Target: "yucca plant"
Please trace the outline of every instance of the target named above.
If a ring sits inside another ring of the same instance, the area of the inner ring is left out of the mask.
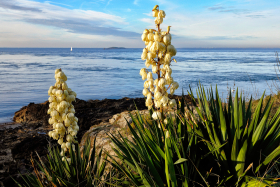
[[[161,123],[159,120],[148,120],[144,118],[138,113],[135,118],[132,114],[131,117],[135,127],[133,128],[128,122],[128,126],[133,136],[131,141],[119,134],[120,138],[118,138],[111,134],[111,138],[116,146],[114,150],[118,157],[121,161],[117,161],[114,157],[111,156],[113,166],[126,175],[129,180],[129,186],[145,186],[162,187],[166,186],[170,187],[183,186],[187,187],[191,184],[202,183],[207,186],[207,182],[202,177],[197,169],[201,156],[199,149],[197,136],[195,136],[191,127],[186,125],[186,118],[183,117],[184,111],[184,100],[182,100],[180,110],[178,107],[176,118],[170,116],[166,124]]]
[[[219,97],[217,88],[214,95],[212,88],[208,89],[206,94],[203,86],[199,85],[197,92],[197,102],[191,90],[189,94],[191,95],[196,106],[197,118],[192,111],[193,120],[187,121],[192,125],[196,126],[196,134],[206,141],[204,141],[206,146],[212,154],[207,159],[217,160],[219,167],[218,175],[223,179],[219,181],[219,184],[229,184],[229,186],[262,186],[271,185],[275,180],[272,179],[262,178],[266,173],[266,169],[268,169],[275,160],[279,158],[280,152],[279,139],[280,141],[280,130],[279,126],[280,118],[280,107],[273,117],[269,119],[269,115],[273,101],[269,100],[265,106],[263,106],[264,93],[261,97],[255,111],[252,112],[252,97],[247,104],[244,98],[238,96],[238,88],[233,102],[231,93],[229,93],[229,99],[227,104],[223,103]]]
[[[49,187],[64,186],[70,187],[73,186],[83,186],[81,187],[90,186],[104,186],[109,176],[104,173],[106,162],[101,160],[102,149],[96,156],[95,153],[95,139],[93,144],[93,148],[91,148],[91,143],[89,139],[88,139],[82,152],[81,153],[77,143],[75,146],[76,151],[75,153],[70,146],[70,156],[71,160],[70,164],[67,160],[63,161],[58,147],[53,148],[49,148],[48,161],[45,165],[38,154],[39,161],[35,161],[31,158],[31,162],[34,169],[35,174],[31,173],[21,176],[26,184],[21,184],[17,183],[20,187],[24,186],[35,187],[51,186]]]

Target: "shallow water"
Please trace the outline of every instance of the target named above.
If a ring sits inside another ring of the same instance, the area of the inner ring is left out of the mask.
[[[38,49],[26,48],[0,48],[0,123],[11,121],[14,112],[31,102],[40,103],[46,101],[48,98],[47,92],[50,86],[55,84],[54,73],[55,69],[60,68],[64,71],[68,78],[67,83],[69,87],[77,93],[77,97],[84,100],[93,99],[103,99],[107,98],[118,99],[124,97],[142,97],[143,82],[139,73],[140,69],[145,67],[144,62],[140,58],[143,49],[74,49],[71,53],[69,49],[49,49],[42,48]],[[276,80],[275,66],[276,64],[275,51],[279,51],[279,49],[179,49],[176,57],[177,63],[173,63],[172,67],[173,71],[172,75],[175,81],[179,82],[180,86],[175,94],[181,95],[183,87],[185,94],[190,84],[194,91],[199,80],[205,86],[214,85],[218,84],[219,94],[225,99],[230,87],[237,86],[242,89],[248,98],[251,93],[255,97],[259,97],[265,89],[267,94],[271,93],[268,85],[272,85],[272,80]]]

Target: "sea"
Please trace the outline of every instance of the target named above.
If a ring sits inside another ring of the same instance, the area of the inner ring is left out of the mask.
[[[32,102],[37,103],[45,102],[48,98],[48,88],[56,83],[54,77],[55,69],[60,68],[64,71],[68,78],[67,83],[70,88],[77,93],[77,98],[85,100],[106,99],[119,99],[125,97],[134,98],[139,97],[143,97],[142,92],[144,82],[139,74],[140,69],[145,67],[145,61],[141,60],[142,49],[138,48],[111,49],[95,48],[73,48],[73,52],[68,48],[0,48],[0,123],[11,122],[15,112]],[[247,99],[251,96],[256,99],[260,97],[264,91],[266,95],[277,93],[278,84],[280,83],[277,75],[280,73],[277,65],[276,54],[280,49],[234,48],[194,48],[179,48],[175,57],[177,63],[173,62],[171,67],[173,71],[172,75],[173,79],[179,83],[180,87],[175,93],[176,95],[187,94],[190,88],[195,92],[199,83],[207,88],[218,86],[219,96],[226,100],[229,92],[236,92],[237,88]]]

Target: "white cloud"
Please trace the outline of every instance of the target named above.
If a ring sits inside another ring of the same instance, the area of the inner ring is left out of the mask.
[[[138,20],[140,20],[140,21],[151,24],[154,23],[154,20],[149,18],[142,18]]]
[[[105,41],[108,36],[123,37],[130,39],[134,37],[139,37],[139,33],[121,29],[129,24],[125,19],[119,16],[91,10],[70,9],[51,4],[47,2],[42,3],[29,0],[16,0],[12,1],[8,0],[0,0],[0,20],[1,24],[0,31],[1,32],[0,39],[0,47],[9,47],[13,46],[18,47],[42,47],[51,47],[50,44],[55,41],[60,41],[61,43],[57,46],[61,47],[68,44],[67,40],[76,42],[77,38],[81,40],[81,35],[91,35],[96,38],[98,37]],[[96,43],[95,47],[99,46]]]
[[[37,17],[35,18],[54,19],[71,19],[76,18],[74,19],[93,20],[99,20],[104,21],[109,23],[110,21],[113,22],[120,24],[127,24],[124,19],[118,16],[107,14],[106,13],[89,10],[69,9],[54,5],[48,3],[44,3],[36,2],[28,0],[17,0],[13,1],[5,0],[1,0],[2,2],[2,6],[5,2],[5,4],[9,4],[12,6],[6,11],[0,11],[0,14],[5,15],[5,13],[9,15],[13,15],[17,17],[18,18],[32,18]],[[25,8],[33,8],[39,10],[37,11],[26,11]],[[18,9],[13,9],[14,4],[15,5],[20,5]],[[19,9],[22,8],[22,11]],[[1,3],[0,6],[1,8]]]
[[[153,16],[153,13],[151,12],[149,13],[142,13],[145,15],[151,17]]]

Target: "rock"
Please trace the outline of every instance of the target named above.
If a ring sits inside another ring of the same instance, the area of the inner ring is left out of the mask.
[[[102,150],[104,154],[102,155],[108,154],[111,156],[116,156],[116,155],[113,149],[114,145],[112,141],[111,142],[110,134],[114,135],[115,137],[120,138],[120,135],[130,140],[132,140],[132,136],[128,129],[128,127],[127,123],[132,123],[132,119],[130,116],[130,112],[133,116],[134,115],[138,112],[135,110],[131,112],[126,111],[118,114],[113,115],[112,119],[107,120],[110,122],[101,122],[100,124],[93,126],[86,132],[82,138],[80,144],[80,148],[82,152],[83,150],[87,140],[89,139],[93,146],[94,139],[96,142],[96,150],[97,154],[102,148]],[[143,111],[139,111],[139,113],[144,114],[149,114],[148,110],[141,110]],[[109,164],[104,171],[109,171],[111,166]],[[110,160],[109,156],[107,159]],[[118,161],[116,157],[114,158]]]
[[[13,123],[0,124],[0,181],[2,186],[11,187],[17,186],[11,178],[12,177],[22,183],[22,181],[18,173],[19,171],[24,173],[27,171],[32,172],[30,162],[31,154],[34,159],[37,158],[35,151],[41,156],[47,155],[47,147],[48,145],[52,146],[57,145],[57,141],[49,138],[47,134],[52,128],[48,123],[49,115],[46,113],[49,107],[49,103],[47,100],[46,102],[38,104],[31,103],[17,111],[14,116]],[[94,138],[98,132],[101,137],[99,145],[104,147],[105,151],[110,149],[110,139],[106,137],[108,133],[116,134],[119,130],[125,136],[129,138],[129,136],[126,130],[126,119],[131,122],[131,119],[127,111],[131,111],[136,110],[135,104],[141,113],[145,114],[144,108],[146,109],[144,98],[136,98],[134,99],[128,98],[117,99],[92,100],[86,101],[78,99],[73,103],[77,116],[79,120],[78,124],[80,128],[77,136],[79,141],[87,134]],[[186,95],[185,97],[189,103],[191,99]],[[171,98],[179,99],[179,96],[171,96]],[[115,115],[120,113],[122,115]]]
[[[113,115],[112,118],[108,120],[110,122],[101,122],[100,124],[93,126],[86,132],[82,138],[80,144],[80,148],[82,152],[87,141],[89,137],[91,143],[93,143],[95,138],[96,147],[96,151],[97,153],[101,150],[111,156],[116,156],[116,155],[113,149],[115,144],[111,141],[110,137],[112,133],[116,138],[121,138],[121,136],[130,140],[132,140],[132,135],[129,130],[128,123],[131,124],[132,122],[131,113],[134,117],[138,113],[138,111],[141,116],[149,115],[149,111],[147,110],[143,110],[139,111],[135,110],[130,112],[126,111],[118,114]],[[176,114],[176,110],[171,110],[168,115],[173,118],[175,118]],[[193,106],[190,106],[190,109],[193,110],[193,114],[197,117],[198,117],[198,115]],[[190,116],[187,107],[185,107],[185,115],[186,115]],[[110,164],[109,167],[105,169],[108,171],[110,168]]]
[[[37,158],[35,151],[41,156],[47,155],[47,145],[57,145],[57,141],[49,138],[47,134],[52,128],[48,123],[49,116],[47,113],[49,106],[49,102],[47,101],[39,104],[30,103],[28,106],[23,107],[14,114],[14,123],[10,123],[0,124],[0,181],[3,182],[3,186],[12,187],[17,186],[11,178],[12,177],[20,182],[23,182],[18,173],[20,171],[24,173],[27,171],[33,172],[30,164],[31,154],[36,160]],[[135,99],[125,98],[117,100],[111,99],[86,101],[78,99],[73,103],[76,111],[76,116],[78,117],[79,121],[80,130],[78,134],[78,139],[79,141],[84,134],[90,127],[100,123],[108,121],[114,114],[129,110],[134,110],[135,108],[134,101],[138,108],[142,109],[146,108],[144,104],[144,98],[137,98]]]

